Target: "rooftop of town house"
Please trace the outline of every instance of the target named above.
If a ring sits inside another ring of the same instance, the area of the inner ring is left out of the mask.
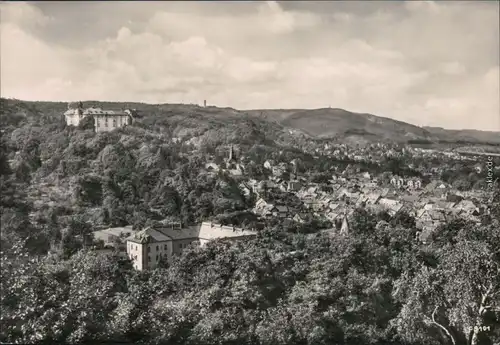
[[[167,227],[161,227],[157,229],[160,232],[171,239],[172,240],[180,240],[187,239],[198,238],[199,234],[199,229],[195,226],[186,227],[178,228],[166,226]]]
[[[168,241],[172,239],[166,236],[166,235],[159,231],[150,227],[147,228],[137,232],[134,234],[128,237],[126,240],[131,242],[143,244],[150,243]]]

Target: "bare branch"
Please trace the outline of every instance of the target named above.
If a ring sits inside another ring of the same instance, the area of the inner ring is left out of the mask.
[[[435,320],[435,315],[438,309],[438,306],[436,306],[432,314],[432,323],[434,324],[443,330],[448,336],[451,340],[453,344],[454,345],[456,345],[456,342],[454,338],[448,330],[442,325]]]

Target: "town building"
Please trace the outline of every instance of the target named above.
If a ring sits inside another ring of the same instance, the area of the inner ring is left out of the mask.
[[[150,227],[135,233],[126,239],[127,255],[133,262],[134,268],[138,270],[152,269],[158,267],[161,261],[170,262],[175,255],[179,255],[186,248],[191,245],[198,245],[203,246],[209,241],[219,239],[237,240],[250,238],[256,236],[256,232],[252,230],[247,230],[230,226],[225,226],[208,222],[203,222],[202,224],[188,227],[182,227],[180,223],[158,225],[154,227]]]

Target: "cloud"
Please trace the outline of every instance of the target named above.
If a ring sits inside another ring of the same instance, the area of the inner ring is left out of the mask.
[[[0,10],[0,14],[2,23],[13,23],[22,26],[26,28],[42,26],[46,25],[50,21],[50,17],[46,16],[37,8],[26,3],[22,2],[16,3],[5,3],[1,4]]]
[[[228,4],[206,3],[150,3],[146,6],[133,3],[98,3],[54,3],[40,4],[10,3],[1,5],[1,96],[24,99],[141,101],[154,103],[183,102],[207,103],[240,108],[298,108],[339,107],[354,111],[373,113],[421,125],[434,125],[452,128],[474,128],[500,130],[498,39],[498,4],[477,4],[414,2],[397,5],[381,2],[363,9],[349,3],[296,3],[297,8],[288,8],[286,3],[269,2],[245,3]],[[85,6],[92,6],[92,16],[86,16]],[[76,20],[75,10],[83,15]],[[115,16],[107,14],[113,8]]]

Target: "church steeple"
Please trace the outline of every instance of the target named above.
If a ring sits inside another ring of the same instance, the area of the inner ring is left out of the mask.
[[[237,155],[232,144],[231,144],[229,148],[229,155],[227,159],[227,162],[236,162],[237,160]]]
[[[349,222],[346,215],[344,215],[340,231],[340,234],[345,235],[347,235],[349,232]]]

